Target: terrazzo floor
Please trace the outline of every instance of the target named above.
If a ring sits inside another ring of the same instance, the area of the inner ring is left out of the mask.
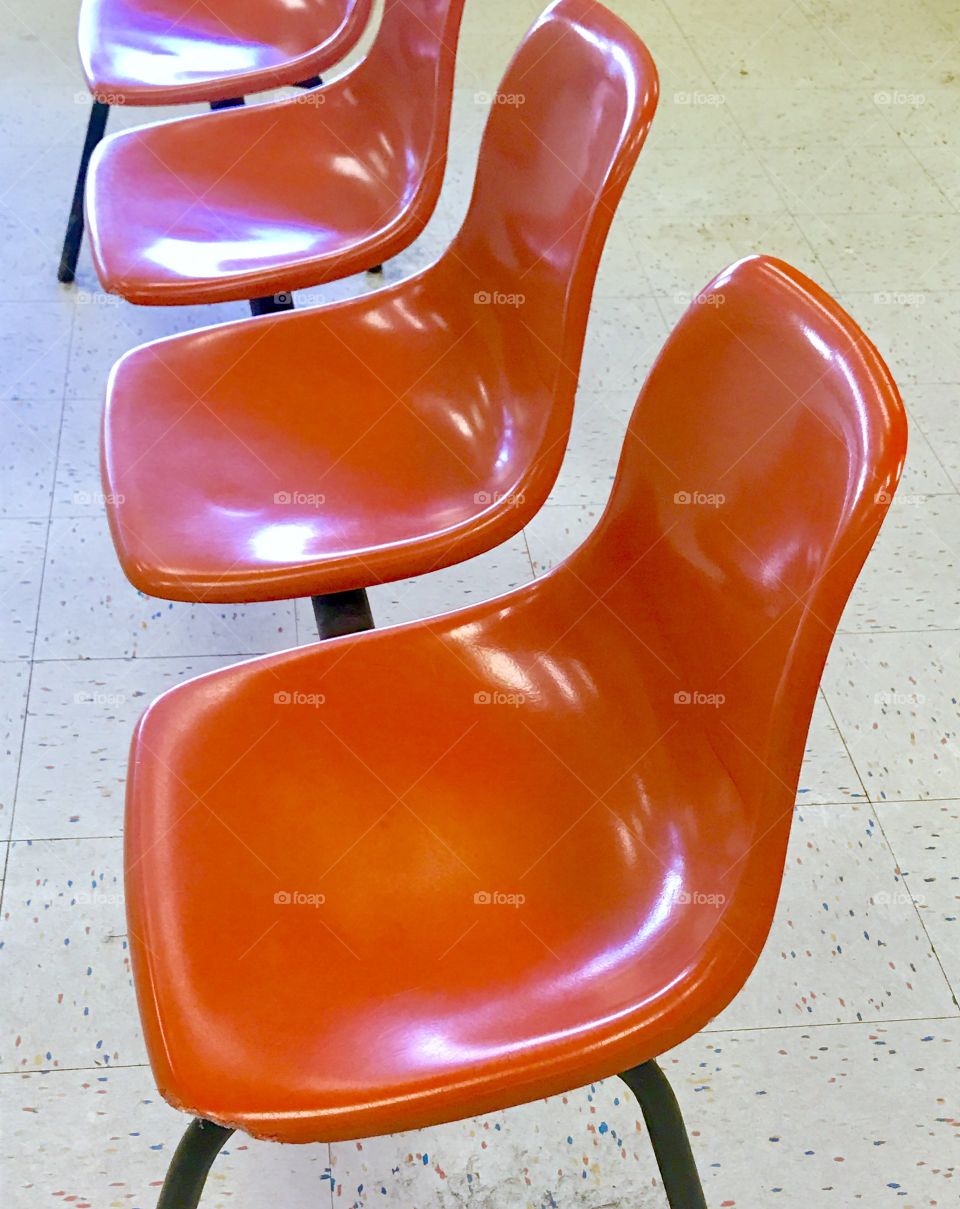
[[[634,396],[661,340],[690,297],[733,258],[758,250],[787,258],[841,298],[884,352],[903,391],[912,429],[905,481],[839,628],[811,725],[781,903],[767,947],[749,985],[709,1028],[664,1058],[690,1127],[710,1207],[952,1207],[960,1204],[960,506],[960,8],[953,0],[611,0],[648,42],[662,74],[661,109],[612,229],[597,285],[571,445],[550,502],[521,536],[472,563],[371,593],[379,625],[425,615],[497,594],[544,572],[583,538],[603,507]],[[245,313],[241,305],[141,310],[101,295],[85,252],[74,288],[58,286],[54,272],[88,105],[74,51],[77,0],[2,0],[0,40],[0,404],[2,416],[0,675],[0,928],[0,1204],[11,1209],[66,1204],[76,1209],[151,1209],[183,1119],[158,1098],[146,1063],[129,974],[121,885],[122,803],[127,742],[137,713],[163,688],[234,659],[313,640],[309,604],[188,608],[139,597],[119,572],[104,522],[97,465],[97,419],[107,372],[119,353],[145,339]],[[663,1208],[665,1203],[636,1107],[612,1081],[547,1101],[420,1133],[347,1144],[283,1147],[235,1139],[215,1166],[203,1205],[317,1209],[393,1204],[423,1209]],[[428,262],[450,237],[465,206],[485,105],[513,48],[540,7],[539,0],[468,0],[459,58],[449,173],[437,213],[421,240],[385,268],[388,283]],[[309,293],[300,304],[374,288],[365,277]],[[119,111],[113,129],[145,116]]]

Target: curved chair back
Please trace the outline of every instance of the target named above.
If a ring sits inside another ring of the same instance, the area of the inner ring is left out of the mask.
[[[350,128],[350,145],[344,147],[368,173],[371,195],[381,197],[386,186],[391,205],[402,197],[404,213],[422,228],[432,213],[441,189],[445,168],[457,47],[465,0],[384,0],[383,18],[369,51],[347,74],[315,94],[320,101],[334,89],[355,109],[359,119]],[[324,118],[324,105],[316,106],[321,122]],[[365,130],[367,147],[357,145]]]
[[[144,105],[183,102],[242,95],[249,86],[257,91],[301,81],[330,66],[354,47],[370,17],[373,0],[304,0],[284,5],[283,21],[278,21],[277,5],[257,0],[234,0],[223,6],[190,4],[189,0],[83,0],[79,20],[79,53],[88,84],[95,93],[109,80],[107,103]]]
[[[784,844],[808,726],[823,665],[840,616],[899,479],[906,451],[906,419],[897,389],[877,350],[838,304],[797,271],[774,259],[758,256],[736,263],[715,279],[689,308],[664,347],[636,404],[609,505],[595,532],[570,564],[634,633],[652,610],[655,630],[664,636],[667,660],[679,677],[671,691],[707,728],[749,811],[763,812]]]
[[[614,211],[651,125],[658,99],[658,75],[648,49],[630,27],[594,0],[557,0],[532,26],[509,65],[494,100],[480,148],[477,177],[466,218],[443,261],[470,296],[470,322],[481,322],[487,346],[507,368],[523,364],[525,373],[548,388],[550,405],[532,436],[541,449],[533,463],[544,496],[557,473],[566,444],[592,292],[600,256]]]
[[[481,143],[478,172],[467,216],[454,244],[455,261],[475,274],[478,293],[523,299],[516,308],[517,325],[546,347],[529,349],[552,374],[562,362],[569,386],[575,385],[595,272],[614,211],[651,125],[658,99],[658,75],[648,49],[630,27],[594,0],[558,0],[545,11],[525,37],[504,74]],[[490,303],[492,313],[503,314],[511,304]]]

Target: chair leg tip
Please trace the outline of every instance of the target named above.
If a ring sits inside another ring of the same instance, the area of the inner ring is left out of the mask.
[[[60,283],[67,284],[73,283],[75,279],[75,270],[69,266],[61,265],[58,270],[57,274],[57,278]]]

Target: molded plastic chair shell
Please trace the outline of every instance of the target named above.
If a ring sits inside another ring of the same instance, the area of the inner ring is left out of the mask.
[[[106,103],[141,106],[217,101],[300,82],[323,72],[346,55],[359,39],[371,12],[371,0],[245,0],[233,0],[223,5],[198,4],[183,0],[83,0],[79,25],[79,50],[89,91]]]
[[[464,0],[386,0],[382,21],[369,53],[343,76],[328,85],[270,103],[184,117],[107,137],[94,154],[86,189],[86,211],[94,266],[105,289],[140,304],[180,304],[254,298],[320,284],[365,270],[398,254],[420,234],[435,209],[445,170],[457,42]]]
[[[608,225],[653,117],[657,96],[656,70],[644,45],[626,25],[592,0],[560,0],[531,28],[507,71],[501,91],[526,97],[522,107],[494,106],[482,143],[473,197],[463,227],[443,258],[419,274],[374,294],[303,311],[211,327],[143,346],[126,355],[112,370],[104,418],[103,463],[111,527],[123,569],[137,587],[153,596],[196,601],[248,601],[333,593],[426,572],[479,554],[516,533],[539,508],[556,478],[567,441],[591,292]]]
[[[898,482],[907,444],[903,405],[882,359],[847,314],[814,284],[781,262],[758,257],[735,264],[706,289],[722,306],[692,305],[667,342],[634,410],[611,500],[596,530],[568,561],[519,591],[442,617],[318,644],[216,671],[169,691],[147,710],[132,743],[126,831],[126,894],[134,973],[150,1057],[161,1094],[174,1105],[261,1137],[306,1143],[409,1130],[552,1095],[635,1066],[691,1037],[732,1000],[759,957],[777,900],[803,748],[821,671],[839,616]]]

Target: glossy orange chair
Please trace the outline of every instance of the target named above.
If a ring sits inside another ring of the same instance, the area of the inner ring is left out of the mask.
[[[243,94],[289,85],[312,87],[320,82],[320,73],[339,61],[358,41],[370,16],[371,0],[252,0],[230,0],[225,16],[217,6],[178,0],[83,0],[79,24],[79,50],[83,70],[93,101],[58,273],[60,282],[73,282],[82,237],[84,185],[91,155],[104,134],[110,105],[153,106],[202,102],[216,107],[242,104]]]
[[[644,45],[628,27],[593,0],[560,0],[534,24],[507,70],[500,93],[521,103],[494,105],[482,142],[477,178],[467,217],[451,247],[434,265],[390,288],[335,304],[212,327],[148,344],[127,354],[112,370],[103,422],[103,471],[112,533],[124,571],[137,588],[151,596],[188,601],[239,602],[307,596],[366,611],[364,588],[453,564],[491,548],[520,530],[545,500],[561,465],[569,430],[592,286],[609,222],[653,117],[657,98],[656,70]]]
[[[639,1096],[672,1207],[705,1205],[678,1108],[653,1059],[696,1033],[730,1002],[758,961],[777,901],[805,737],[825,657],[845,602],[899,480],[907,443],[904,412],[889,370],[851,318],[818,287],[782,262],[757,256],[725,270],[684,315],[655,364],[633,413],[611,499],[593,535],[564,563],[521,590],[445,616],[293,650],[214,672],[169,691],[147,710],[132,741],[125,857],[129,930],[140,1008],[155,1079],[168,1102],[197,1116],[173,1162],[161,1206],[194,1206],[208,1166],[232,1129],[289,1143],[340,1140],[429,1126],[562,1092],[619,1073]]]
[[[444,174],[457,42],[464,0],[386,0],[381,24],[370,52],[339,80],[305,94],[254,107],[193,116],[117,134],[100,145],[91,163],[87,194],[87,214],[94,264],[104,289],[139,304],[184,304],[260,298],[255,313],[292,307],[289,291],[348,276],[396,255],[419,235],[436,206]]]

